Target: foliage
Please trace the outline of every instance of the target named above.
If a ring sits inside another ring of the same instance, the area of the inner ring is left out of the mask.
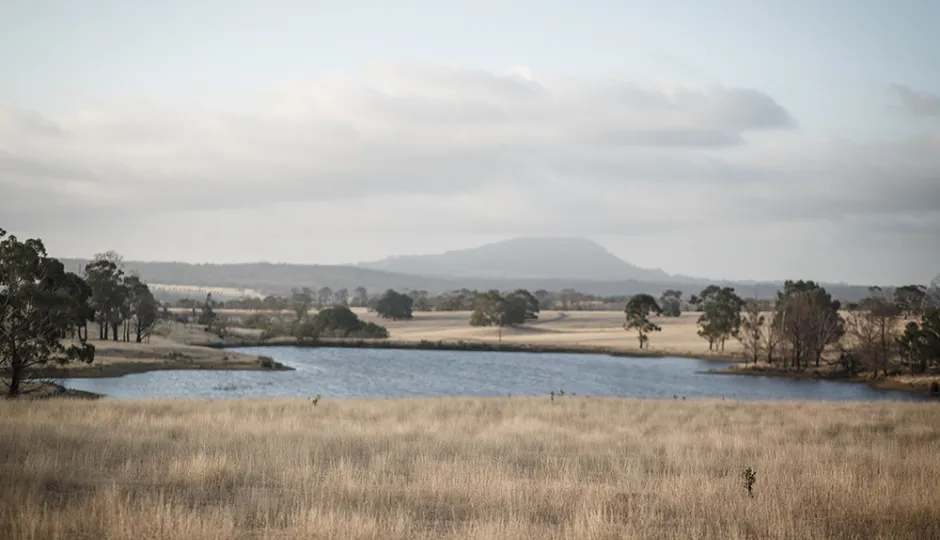
[[[316,341],[319,337],[319,333],[315,320],[305,319],[300,321],[295,321],[292,327],[292,334],[297,340],[302,341],[311,340]],[[268,335],[268,330],[262,334],[263,337]],[[268,337],[275,337],[273,334]]]
[[[418,290],[416,291],[410,291],[409,294],[413,301],[413,311],[426,312],[431,311],[432,307],[430,300],[428,291],[424,290]]]
[[[121,315],[125,304],[126,296],[123,267],[120,257],[112,252],[98,254],[85,268],[85,278],[92,291],[91,304],[96,314],[95,319],[99,325],[99,339],[108,339],[109,330],[113,331],[113,340],[118,342],[118,326],[122,321]]]
[[[312,306],[313,302],[312,292],[308,287],[303,287],[302,289],[293,291],[291,299],[291,309],[294,311],[297,321],[303,321],[307,316]]]
[[[749,497],[753,497],[753,488],[756,482],[756,473],[753,469],[749,467],[744,471],[742,476],[744,480],[743,484],[745,489],[747,492]]]
[[[197,323],[205,326],[207,332],[212,332],[213,325],[218,318],[218,314],[213,309],[212,297],[211,293],[208,293],[205,301],[202,306],[200,314]]]
[[[540,303],[538,299],[526,289],[518,289],[506,296],[506,300],[514,305],[513,313],[507,323],[510,324],[521,324],[538,319],[540,310]]]
[[[924,313],[919,322],[909,322],[906,326],[904,332],[897,339],[902,359],[911,367],[912,374],[916,368],[921,373],[925,373],[929,367],[940,367],[940,308],[929,308]]]
[[[330,305],[333,299],[333,291],[328,287],[322,287],[317,293],[317,307],[324,307]]]
[[[375,308],[377,314],[383,318],[394,320],[413,319],[412,315],[413,299],[408,295],[389,289],[377,302]]]
[[[501,342],[502,327],[520,325],[538,318],[539,308],[539,301],[528,290],[519,289],[504,296],[498,290],[491,290],[485,293],[477,293],[470,321],[471,326],[483,327],[490,326],[495,326],[499,328],[499,338]]]
[[[470,311],[475,309],[476,300],[478,293],[464,288],[440,295],[435,300],[435,309],[438,311]]]
[[[848,318],[846,322],[846,329],[855,346],[856,353],[875,373],[880,368],[887,377],[889,359],[893,356],[894,348],[897,344],[897,325],[901,312],[900,308],[885,296],[879,288],[873,286],[871,290],[871,296],[858,303],[849,306]]]
[[[811,281],[797,281],[787,280],[784,284],[784,289],[778,292],[773,323],[779,330],[782,341],[788,346],[793,367],[798,370],[805,368],[809,357],[814,357],[817,366],[826,347],[839,341],[845,331],[844,321],[838,312],[841,306],[839,300],[834,300],[826,289]]]
[[[627,330],[636,330],[638,333],[638,337],[640,348],[648,347],[648,333],[656,331],[661,331],[661,327],[653,323],[649,320],[649,316],[654,313],[658,315],[662,313],[662,309],[653,297],[647,294],[639,294],[633,296],[628,302],[624,310],[626,319],[623,327]]]
[[[738,334],[741,322],[740,312],[744,306],[744,302],[735,292],[734,288],[711,285],[702,290],[698,296],[693,296],[693,301],[701,307],[702,313],[698,319],[699,335],[709,341],[709,351],[714,347],[724,351],[725,340]]]
[[[664,316],[669,317],[679,317],[681,314],[681,301],[682,293],[681,291],[669,289],[663,292],[660,298],[660,304]]]
[[[375,339],[385,339],[389,338],[389,332],[385,327],[372,322],[366,322],[362,329],[352,333],[349,337],[361,337]]]
[[[363,324],[359,317],[347,307],[338,305],[321,310],[313,320],[317,335],[322,336],[345,337],[351,332],[361,329]]]
[[[349,303],[349,296],[347,288],[342,288],[333,292],[333,301],[334,305],[344,306],[348,307]]]
[[[350,305],[354,307],[366,307],[368,304],[368,290],[364,287],[360,286],[355,289],[352,300],[350,301]]]
[[[745,358],[751,360],[756,364],[762,351],[763,346],[763,342],[765,318],[761,313],[761,305],[755,298],[745,301],[744,314],[740,321],[740,331],[737,336],[743,346],[745,353]]]
[[[897,288],[894,292],[894,302],[904,316],[910,317],[922,315],[928,302],[927,287],[920,285],[906,285]]]
[[[67,346],[63,344],[76,322],[76,306],[87,303],[91,288],[79,286],[80,277],[65,271],[63,264],[55,258],[48,257],[44,246],[39,239],[29,239],[22,242],[0,229],[0,371],[7,379],[7,396],[17,396],[20,392],[22,383],[31,375],[34,369],[50,362],[65,363],[72,361],[93,362],[95,347],[86,343]]]
[[[135,342],[140,343],[151,334],[159,316],[159,306],[147,284],[143,283],[137,276],[128,276],[125,280],[127,310],[126,311],[128,321],[134,320]]]

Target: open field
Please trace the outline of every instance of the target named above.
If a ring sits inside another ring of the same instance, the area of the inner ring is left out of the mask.
[[[624,313],[614,311],[580,311],[564,312],[548,311],[540,314],[540,320],[517,328],[503,329],[502,340],[508,343],[546,344],[561,346],[584,346],[608,348],[625,351],[638,350],[637,333],[623,329]],[[495,341],[498,337],[498,330],[491,328],[476,328],[469,326],[470,312],[444,313],[415,313],[415,320],[402,322],[385,322],[393,338],[417,340],[480,340]],[[662,331],[650,334],[650,350],[682,356],[700,356],[709,354],[707,342],[697,335],[697,313],[684,313],[678,318],[654,318],[654,322],[662,327]],[[727,341],[724,354],[733,354],[741,349],[737,341]],[[371,314],[363,318],[375,317]]]
[[[616,311],[543,311],[538,320],[520,327],[502,329],[502,343],[566,348],[609,349],[625,353],[638,351],[637,332],[623,330],[624,313]],[[468,342],[481,341],[495,343],[499,340],[499,330],[495,328],[479,328],[469,326],[470,312],[415,312],[413,320],[393,321],[383,319],[363,308],[353,308],[361,319],[388,327],[392,341],[464,341]],[[742,345],[736,340],[727,340],[724,353],[709,352],[707,342],[698,336],[696,323],[699,313],[684,313],[678,318],[657,317],[653,321],[662,327],[662,331],[650,334],[649,350],[671,355],[697,357],[720,356],[728,357],[739,353]],[[251,313],[246,310],[217,310],[220,314],[244,316]]]
[[[325,401],[314,407],[308,400],[182,401],[107,402],[71,400],[0,402],[0,537],[22,539],[367,539],[618,539],[622,538],[773,539],[940,538],[940,462],[936,458],[940,421],[936,404],[885,403],[793,403],[710,401],[645,401],[567,397],[555,401],[533,398]],[[757,471],[753,497],[747,496],[741,473],[749,467]]]

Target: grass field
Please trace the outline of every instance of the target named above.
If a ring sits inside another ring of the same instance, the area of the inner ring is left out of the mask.
[[[940,538],[940,463],[935,454],[940,438],[940,415],[936,404],[884,403],[739,403],[728,401],[644,401],[567,397],[554,401],[536,398],[325,401],[315,407],[306,400],[194,402],[86,402],[69,400],[0,402],[0,537],[20,540],[91,539],[525,539],[784,539]],[[748,466],[756,471],[753,498],[744,489],[742,473]]]
[[[615,311],[575,311],[569,312],[545,311],[540,314],[539,320],[522,326],[502,329],[502,342],[540,346],[598,348],[629,352],[639,350],[636,332],[623,330],[624,313]],[[390,339],[400,341],[483,341],[495,343],[499,338],[499,329],[473,327],[469,326],[470,312],[415,312],[413,320],[393,321],[379,318],[376,314],[361,308],[353,308],[361,319],[388,327]],[[680,356],[710,356],[707,342],[698,336],[696,323],[699,313],[684,313],[678,318],[657,317],[653,319],[663,330],[650,335],[650,350]],[[726,342],[725,357],[742,351],[740,343],[733,339]],[[233,310],[218,310],[225,315],[244,315],[250,312]]]

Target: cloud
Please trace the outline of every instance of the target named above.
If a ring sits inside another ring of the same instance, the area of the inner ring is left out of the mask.
[[[897,140],[818,142],[801,135],[796,119],[773,98],[755,89],[657,84],[618,80],[581,80],[545,75],[518,68],[505,73],[388,63],[373,65],[359,78],[328,77],[278,88],[266,104],[253,110],[229,111],[207,104],[185,107],[163,103],[130,101],[56,116],[0,105],[0,213],[11,229],[55,232],[76,227],[95,231],[94,239],[122,237],[108,232],[116,219],[125,220],[137,232],[173,248],[168,222],[182,230],[225,222],[228,229],[282,230],[296,243],[322,222],[345,222],[344,231],[370,237],[379,234],[413,238],[428,233],[459,235],[565,234],[657,237],[749,228],[786,227],[792,232],[791,248],[798,251],[802,231],[823,225],[875,229],[883,222],[920,234],[937,227],[940,210],[940,130]],[[916,110],[929,112],[930,96],[912,93],[921,100]]]
[[[940,117],[940,96],[924,92],[920,92],[913,90],[905,85],[895,84],[894,87],[907,111],[914,116],[923,117]]]

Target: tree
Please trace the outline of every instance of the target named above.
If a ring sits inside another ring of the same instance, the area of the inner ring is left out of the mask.
[[[681,300],[682,292],[680,291],[670,289],[663,292],[660,298],[660,305],[663,311],[663,315],[669,317],[679,317],[681,314]]]
[[[745,350],[745,359],[749,358],[756,364],[761,353],[764,334],[763,327],[765,322],[765,318],[761,313],[761,307],[756,298],[745,302],[744,314],[740,322],[741,331],[737,335]]]
[[[99,339],[107,341],[109,329],[113,331],[113,340],[118,342],[118,334],[117,330],[121,322],[121,315],[125,305],[125,295],[123,263],[121,257],[112,251],[95,255],[94,259],[85,267],[85,278],[92,291],[91,304],[95,312],[95,319],[99,326]]]
[[[428,291],[424,290],[414,290],[416,291],[411,291],[407,294],[412,298],[413,304],[413,311],[419,311],[424,312],[431,311],[431,304]]]
[[[389,289],[377,302],[375,308],[376,312],[380,317],[394,320],[411,319],[413,318],[412,310],[413,306],[413,301],[411,297],[405,294]]]
[[[781,331],[779,321],[772,316],[770,320],[765,320],[763,339],[763,345],[766,356],[767,363],[772,365],[775,359],[774,354],[778,349],[781,339]]]
[[[518,289],[508,295],[506,299],[510,302],[514,302],[521,306],[522,313],[522,317],[514,316],[510,324],[523,324],[529,321],[538,320],[540,309],[540,301],[526,289]]]
[[[904,316],[909,317],[921,316],[928,301],[927,291],[927,287],[920,285],[906,285],[897,288],[894,292],[894,302]]]
[[[333,291],[328,287],[322,287],[317,294],[317,303],[318,307],[324,307],[330,305],[333,297]]]
[[[202,309],[198,320],[198,324],[204,325],[207,332],[212,332],[212,328],[218,317],[212,306],[213,302],[211,293],[208,293],[205,302],[202,307]]]
[[[95,312],[91,304],[92,289],[82,277],[72,273],[66,273],[67,285],[70,291],[69,298],[72,300],[70,305],[72,328],[71,332],[82,344],[86,343],[88,336],[88,322],[94,321]]]
[[[312,292],[309,288],[303,287],[301,290],[293,292],[291,299],[291,308],[295,313],[297,321],[303,321],[307,316],[313,303]]]
[[[158,318],[158,304],[155,299],[147,284],[143,283],[137,276],[129,276],[125,279],[126,297],[126,324],[134,323],[135,342],[141,343],[143,339],[149,337]],[[126,341],[129,334],[130,328],[125,333]]]
[[[353,298],[351,304],[355,307],[366,307],[368,304],[368,293],[366,288],[360,286],[355,289]]]
[[[464,288],[440,295],[436,298],[435,307],[436,311],[469,311],[475,309],[477,293]]]
[[[501,344],[502,330],[503,326],[507,323],[507,311],[509,308],[508,302],[500,294],[498,290],[491,290],[485,293],[478,293],[475,298],[473,311],[470,318],[470,326],[483,327],[494,326],[498,327],[498,339]],[[519,304],[518,302],[515,304],[518,309]]]
[[[348,307],[348,303],[349,296],[348,291],[345,287],[334,292],[333,297],[333,301],[334,305],[344,306]]]
[[[929,287],[927,290],[927,296],[925,306],[925,308],[940,308],[940,275],[938,275],[933,278]]]
[[[638,333],[638,337],[640,348],[644,348],[644,343],[648,349],[648,333],[656,331],[661,331],[661,327],[653,323],[649,320],[649,316],[654,313],[659,315],[663,312],[659,305],[653,297],[647,294],[639,294],[633,296],[628,302],[624,310],[626,318],[624,326],[626,330],[636,330]]]
[[[67,272],[61,262],[48,256],[41,240],[31,239],[21,242],[0,228],[0,372],[8,378],[7,395],[11,397],[19,395],[23,382],[30,377],[34,369],[50,362],[65,363],[72,361],[91,363],[94,359],[95,347],[87,343],[65,346],[63,342],[72,330],[76,320],[76,305],[87,300],[81,287],[76,286],[78,276]]]
[[[534,296],[538,301],[540,307],[547,309],[551,308],[552,302],[552,294],[548,291],[544,289],[540,289],[535,291]]]
[[[898,338],[897,325],[902,311],[889,299],[885,296],[880,288],[871,286],[870,291],[871,295],[861,301],[855,312],[863,314],[861,318],[867,320],[868,324],[872,329],[873,339],[869,344],[870,348],[864,351],[874,372],[880,366],[885,377],[887,377],[889,360],[893,354]]]
[[[709,350],[720,348],[723,352],[725,341],[729,338],[738,334],[741,322],[740,312],[744,306],[744,302],[735,292],[734,288],[711,285],[701,291],[700,295],[691,297],[693,302],[701,308],[702,315],[698,318],[699,335],[709,341]]]
[[[921,373],[925,373],[931,365],[940,367],[940,308],[928,308],[923,314],[919,323],[911,321],[907,324],[903,333],[897,339],[902,361],[909,365],[912,373],[917,369]]]
[[[837,342],[844,333],[844,321],[838,312],[841,306],[839,301],[833,299],[825,289],[812,281],[797,281],[787,280],[784,284],[784,289],[778,292],[773,325],[779,325],[782,338],[789,347],[793,364],[797,370],[804,368],[809,357],[813,357],[817,366],[826,347]]]
[[[345,306],[336,305],[320,311],[314,319],[314,326],[316,335],[321,336],[328,335],[328,336],[345,338],[351,333],[362,329],[364,325],[357,315]]]

